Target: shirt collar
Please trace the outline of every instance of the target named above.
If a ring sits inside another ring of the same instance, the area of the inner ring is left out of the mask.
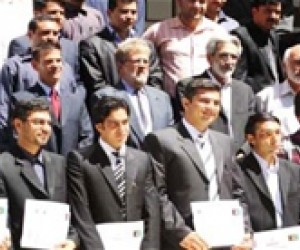
[[[135,95],[136,91],[136,89],[134,88],[124,80],[122,79],[121,81],[125,89],[125,91],[131,95]],[[144,95],[145,91],[144,87],[140,88],[139,91],[141,91]]]
[[[41,81],[40,80],[38,84],[42,87],[42,88],[48,97],[49,96],[51,95],[51,90],[53,89],[46,84]],[[58,82],[54,87],[54,88],[58,93],[59,95],[60,93],[60,85]]]
[[[117,151],[117,150],[112,147],[100,137],[99,136],[99,141],[98,141],[100,145],[103,149],[106,154],[110,160],[112,163],[115,156],[112,154]],[[125,144],[121,146],[120,150],[118,150],[119,153],[121,157],[125,157],[126,150],[126,146]]]
[[[207,72],[212,81],[216,83],[220,88],[225,87],[230,87],[231,85],[232,79],[231,77],[231,81],[226,82],[225,84],[221,84],[215,77],[212,73],[211,69],[207,70]]]
[[[279,96],[281,97],[289,95],[291,95],[295,96],[295,94],[290,85],[288,82],[287,78],[285,81],[279,84]]]
[[[219,24],[223,22],[226,22],[228,18],[228,16],[222,11],[220,11],[217,22]]]
[[[194,31],[190,33],[202,31],[206,29],[212,29],[211,24],[211,23],[215,23],[214,22],[208,19],[204,16],[203,17],[201,22],[199,22],[199,23]],[[186,26],[183,24],[178,16],[175,17],[171,19],[170,28],[177,29],[186,29]]]
[[[16,145],[17,149],[19,153],[19,157],[20,155],[21,159],[26,160],[33,164],[36,163],[41,163],[41,164],[43,163],[42,150],[42,149],[39,150],[37,154],[34,155],[30,153],[23,148],[21,147],[17,144]]]
[[[121,42],[122,42],[122,40],[119,36],[117,32],[115,30],[111,25],[111,24],[108,23],[107,26],[107,28],[110,33],[113,37],[115,43],[117,44]],[[134,29],[130,29],[129,32],[128,38],[131,38],[136,36],[136,31]]]
[[[182,122],[183,124],[192,138],[194,142],[198,141],[200,135],[204,140],[206,140],[208,139],[208,130],[204,131],[205,132],[200,132],[191,124],[184,118],[183,117]]]
[[[260,167],[264,174],[265,176],[268,173],[272,172],[274,173],[278,173],[279,169],[279,165],[278,158],[275,159],[275,164],[270,166],[266,160],[264,159],[254,151],[252,151],[259,164]]]

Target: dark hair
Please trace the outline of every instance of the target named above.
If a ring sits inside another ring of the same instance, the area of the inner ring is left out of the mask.
[[[294,108],[295,114],[297,117],[300,116],[300,92],[298,92],[295,97],[294,100]]]
[[[28,25],[28,31],[36,32],[34,31],[36,31],[38,27],[38,23],[46,21],[55,22],[56,24],[56,20],[50,16],[48,15],[39,15],[37,16],[32,19],[31,20]]]
[[[40,55],[42,51],[56,49],[61,50],[61,47],[59,43],[57,43],[50,41],[45,41],[43,42],[42,42],[33,48],[32,53],[32,59],[38,61],[40,57]]]
[[[196,96],[197,93],[199,89],[210,90],[220,91],[220,86],[213,82],[212,80],[204,78],[191,78],[185,85],[183,81],[178,83],[179,84],[178,89],[180,89],[179,91],[182,95],[182,97],[184,97],[190,100],[192,100],[194,96]]]
[[[251,6],[251,8],[256,8],[262,5],[272,4],[283,3],[286,1],[284,0],[252,0],[251,2],[250,0]]]
[[[45,8],[47,3],[50,2],[54,2],[58,4],[64,8],[65,6],[65,0],[40,0],[41,8],[41,9]]]
[[[17,118],[23,121],[25,121],[32,112],[42,111],[46,111],[50,113],[50,106],[48,100],[44,97],[32,97],[30,98],[26,98],[16,101],[14,106],[11,111],[11,118],[12,120]]]
[[[98,99],[97,98],[94,104],[92,104],[91,113],[91,117],[94,124],[102,123],[111,113],[113,111],[120,108],[125,110],[129,117],[130,111],[128,103],[123,99],[118,97],[110,96],[103,96]]]
[[[136,2],[138,5],[137,0],[108,0],[108,10],[109,10],[113,11],[117,6],[118,2],[127,3],[129,3]]]
[[[249,117],[247,123],[245,127],[245,135],[249,134],[254,135],[258,124],[269,121],[272,121],[278,123],[280,126],[280,120],[276,117],[269,113],[263,112],[265,113],[257,113]]]

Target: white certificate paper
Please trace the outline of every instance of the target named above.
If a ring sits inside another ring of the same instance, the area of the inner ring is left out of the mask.
[[[296,227],[292,227],[274,230],[267,231],[256,233],[255,232],[253,238],[254,244],[254,249],[257,250],[300,250],[300,227],[298,226],[294,226]]]
[[[238,201],[234,200],[222,200],[218,201],[210,201],[192,202],[191,205],[192,210],[195,229],[198,234],[205,240],[210,247],[219,247],[235,245],[241,243],[243,239],[245,233],[244,226],[243,211]]]
[[[39,200],[30,200],[26,200],[24,216],[23,223],[23,231],[21,239],[21,247],[34,248],[53,249],[53,247],[62,242],[66,239],[69,227],[70,217],[70,212],[69,205],[61,203],[49,201]]]
[[[0,242],[4,240],[5,238],[5,237],[9,236],[9,231],[7,227],[8,211],[8,202],[7,198],[0,198]]]
[[[105,250],[114,250],[118,249],[127,250],[140,250],[140,249],[144,234],[144,225],[143,221],[137,221],[135,222],[128,222],[108,223],[98,224],[96,227],[102,241]]]

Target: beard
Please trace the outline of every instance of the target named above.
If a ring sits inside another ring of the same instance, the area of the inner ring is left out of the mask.
[[[132,73],[131,78],[133,79],[134,85],[138,88],[139,88],[147,84],[149,74],[147,73],[145,73],[137,75],[134,73]]]
[[[295,74],[288,66],[286,70],[287,77],[289,80],[296,84],[300,85],[300,74]]]
[[[234,71],[233,67],[232,69],[222,69],[218,63],[213,63],[211,66],[213,72],[221,78],[225,80],[225,82],[230,82],[232,78],[232,75]]]

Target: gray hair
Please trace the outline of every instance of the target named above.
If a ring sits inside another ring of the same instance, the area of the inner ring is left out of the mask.
[[[235,36],[228,34],[229,35],[215,36],[211,37],[211,38],[208,42],[206,48],[207,55],[214,55],[217,51],[219,44],[231,43],[237,47],[238,52],[238,56],[240,56],[242,52],[242,48],[240,40]]]
[[[148,43],[147,40],[140,38],[129,38],[119,44],[115,53],[115,56],[116,62],[123,63],[127,60],[129,54],[133,52],[142,52],[148,55],[149,58],[150,56],[151,51]]]
[[[285,50],[283,57],[283,63],[285,63],[285,65],[288,61],[290,57],[291,53],[293,50],[298,48],[299,50],[300,48],[300,44],[296,44],[296,45],[290,47]]]

